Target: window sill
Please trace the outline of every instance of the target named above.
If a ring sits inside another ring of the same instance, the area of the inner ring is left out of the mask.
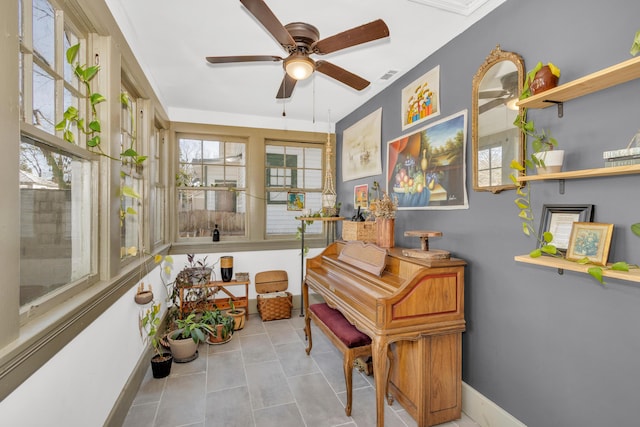
[[[227,241],[213,242],[209,241],[203,242],[186,242],[174,243],[171,247],[169,253],[173,255],[178,254],[199,253],[235,252],[280,250],[293,249],[301,249],[301,240],[294,240],[290,239],[284,240],[275,240],[249,241]],[[318,235],[313,237],[305,236],[305,246],[312,248],[320,248],[326,246],[326,237]]]
[[[136,284],[139,279],[140,266],[150,268],[155,265],[153,256],[149,256],[141,263],[131,263],[124,272],[111,280],[98,282],[92,286],[78,293],[40,316],[34,318],[20,328],[19,336],[12,342],[0,349],[0,382],[3,386],[0,390],[0,400],[2,400],[17,388],[30,376],[46,363],[60,350],[71,341],[90,324],[107,310]]]

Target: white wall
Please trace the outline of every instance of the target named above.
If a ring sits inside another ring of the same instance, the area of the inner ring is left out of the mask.
[[[136,365],[145,348],[138,329],[139,314],[143,309],[134,302],[135,286],[50,360],[0,403],[0,424],[8,426],[39,427],[46,425],[56,425],[68,427],[82,427],[103,425],[113,406]],[[287,270],[289,277],[289,290],[295,295],[300,295],[300,249],[278,251],[200,254],[198,258],[207,254],[209,263],[217,262],[221,255],[234,255],[234,271],[249,272],[252,282],[256,273],[265,270],[280,269]],[[141,280],[146,284],[152,283],[156,300],[165,303],[166,293],[160,279],[159,266]],[[173,276],[186,264],[186,255],[175,255]],[[255,299],[255,289],[251,285],[249,299]],[[309,256],[319,253],[321,249],[312,249]],[[216,267],[216,276],[220,277],[219,263]]]

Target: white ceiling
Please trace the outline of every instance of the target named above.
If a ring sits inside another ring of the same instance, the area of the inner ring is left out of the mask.
[[[325,132],[337,122],[506,0],[264,0],[283,25],[292,22],[306,22],[318,27],[321,39],[380,18],[389,26],[390,37],[314,58],[329,61],[370,81],[372,85],[359,92],[320,73],[314,73],[311,78],[298,82],[289,100],[276,100],[275,96],[284,74],[281,62],[263,62],[215,65],[205,62],[205,56],[248,55],[273,55],[285,57],[285,52],[275,40],[238,0],[105,0],[172,121],[180,121]],[[398,72],[390,80],[380,80],[390,69]]]

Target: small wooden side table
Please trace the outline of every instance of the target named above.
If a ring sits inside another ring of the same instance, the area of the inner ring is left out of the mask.
[[[208,285],[217,287],[219,292],[222,292],[228,296],[224,298],[216,298],[214,301],[217,307],[221,310],[230,309],[229,298],[233,301],[235,308],[245,308],[245,316],[248,320],[249,310],[248,298],[249,292],[249,287],[250,281],[244,281],[232,280],[228,282],[220,281],[212,281]],[[240,286],[244,284],[244,295],[235,295],[226,287],[235,286]]]

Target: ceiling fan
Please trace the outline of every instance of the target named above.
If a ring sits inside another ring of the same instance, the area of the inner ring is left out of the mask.
[[[326,38],[321,39],[317,28],[310,24],[299,22],[291,23],[283,26],[263,0],[239,0],[249,11],[281,45],[288,54],[286,58],[268,55],[228,56],[210,56],[205,59],[210,63],[215,64],[262,61],[283,62],[283,66],[286,72],[276,96],[277,99],[289,98],[298,80],[307,78],[316,70],[357,90],[361,90],[367,87],[370,82],[357,75],[329,62],[322,60],[315,61],[309,57],[313,54],[322,55],[389,36],[388,26],[380,19],[345,31]]]
[[[479,99],[489,99],[491,100],[479,106],[479,113],[481,114],[501,105],[506,105],[508,108],[515,109],[508,106],[513,99],[514,104],[518,99],[517,89],[518,85],[518,71],[510,72],[500,77],[500,81],[502,88],[501,90],[488,90],[479,92]]]

